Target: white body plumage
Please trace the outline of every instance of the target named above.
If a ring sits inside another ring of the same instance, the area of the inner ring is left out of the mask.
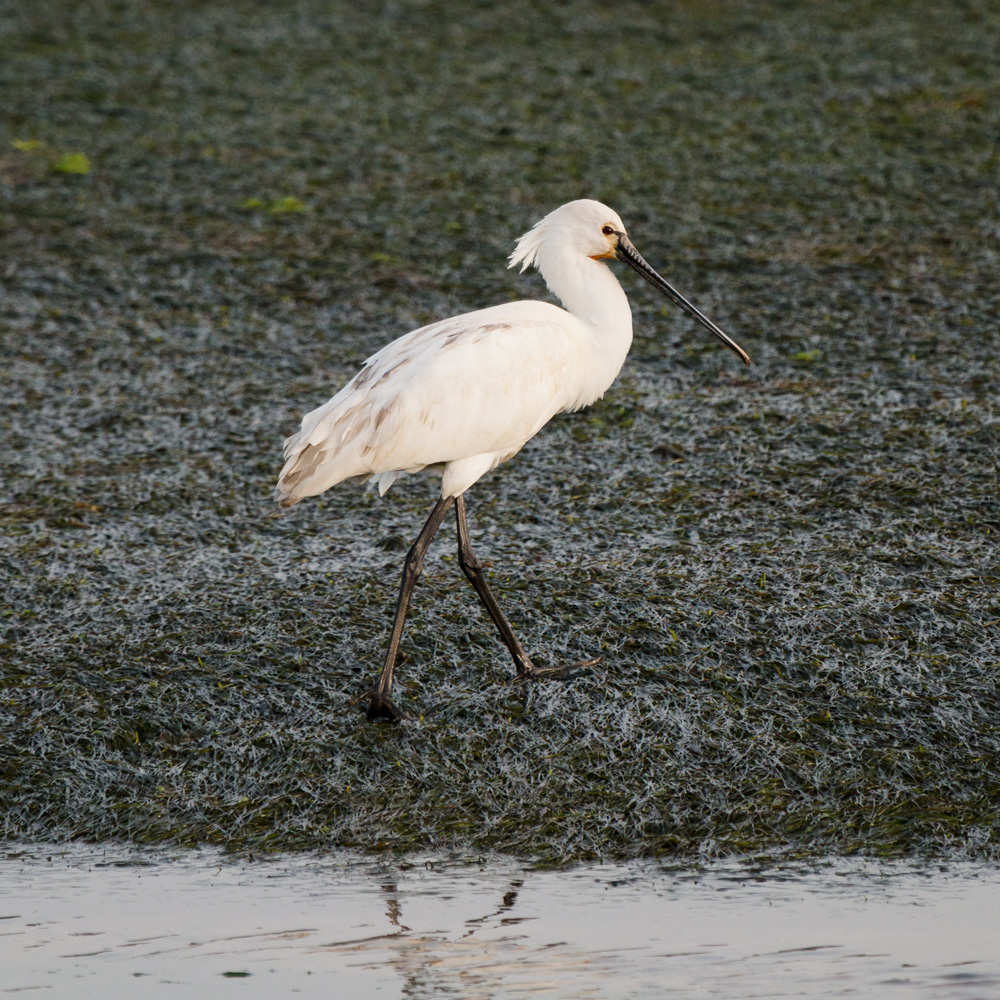
[[[583,200],[560,207],[519,240],[509,266],[534,264],[566,310],[542,301],[517,301],[453,317],[412,331],[382,348],[334,398],[304,417],[299,431],[285,441],[285,463],[278,481],[278,494],[285,507],[354,476],[375,476],[383,494],[400,473],[442,466],[442,497],[460,495],[488,471],[514,455],[554,414],[586,406],[602,396],[620,372],[632,340],[631,310],[619,282],[600,257],[611,256],[602,225],[625,231],[619,216],[596,201]]]

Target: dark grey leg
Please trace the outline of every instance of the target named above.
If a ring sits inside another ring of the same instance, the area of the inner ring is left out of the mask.
[[[390,698],[393,676],[405,618],[415,584],[422,570],[426,550],[448,512],[454,499],[449,497],[438,501],[409,551],[405,560],[395,617],[383,667],[376,685],[362,697],[371,696],[367,714],[369,719],[398,720],[406,717]]]

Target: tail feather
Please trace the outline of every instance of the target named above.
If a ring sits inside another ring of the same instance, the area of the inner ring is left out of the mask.
[[[371,470],[361,457],[358,448],[352,446],[357,439],[360,428],[350,426],[337,433],[339,421],[335,421],[329,433],[317,433],[314,425],[306,439],[301,432],[288,438],[285,443],[286,462],[279,475],[275,496],[281,506],[288,507],[309,496],[315,495],[344,480],[356,476],[370,474]]]

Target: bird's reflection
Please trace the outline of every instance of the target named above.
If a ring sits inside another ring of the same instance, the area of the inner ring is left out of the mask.
[[[401,932],[405,932],[411,929],[400,922],[400,918],[402,913],[402,908],[398,896],[398,890],[396,882],[385,882],[381,887],[387,898],[387,907],[386,914],[391,925],[396,928]]]
[[[478,918],[470,918],[465,921],[466,925],[471,925],[482,924],[511,910],[515,905],[518,895],[518,891],[523,885],[523,880],[515,880],[511,882],[511,887],[502,897],[502,903],[498,909]],[[464,936],[469,936],[475,932],[475,927],[472,927]]]
[[[498,996],[503,989],[548,991],[580,976],[581,997],[595,996],[585,984],[594,978],[593,956],[575,950],[562,943],[539,943],[510,926],[536,917],[518,911],[519,898],[526,881],[522,878],[513,878],[500,890],[498,903],[484,914],[464,919],[464,931],[456,938],[451,930],[413,931],[404,921],[404,908],[412,886],[401,887],[397,880],[384,880],[379,884],[386,904],[387,933],[359,942],[349,943],[350,950],[369,954],[373,965],[390,968],[400,977],[402,997],[424,997],[435,991],[459,989],[466,1000],[484,1000]]]

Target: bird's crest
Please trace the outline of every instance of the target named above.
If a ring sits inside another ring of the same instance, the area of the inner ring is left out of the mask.
[[[537,255],[545,239],[545,231],[542,225],[545,221],[544,217],[529,231],[517,239],[515,251],[509,256],[508,268],[512,268],[520,264],[520,273],[524,272],[527,268],[535,264]]]

